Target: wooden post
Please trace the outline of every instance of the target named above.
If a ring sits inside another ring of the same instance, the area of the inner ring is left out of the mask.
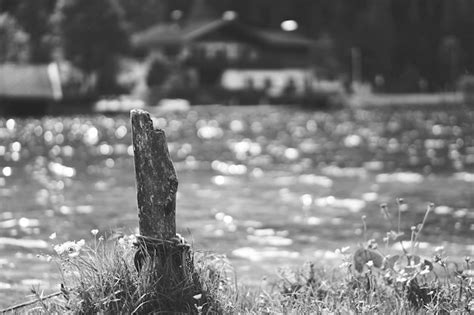
[[[163,130],[153,128],[153,123],[148,112],[141,110],[132,110],[131,115],[132,133],[136,178],[138,208],[139,226],[140,234],[145,237],[163,240],[170,240],[176,236],[176,225],[175,218],[176,196],[178,182],[175,170],[169,154],[165,134]]]
[[[194,266],[192,250],[189,244],[176,233],[175,211],[178,182],[175,169],[170,157],[164,131],[159,129],[154,129],[149,113],[142,110],[131,110],[132,136],[136,177],[139,224],[140,235],[137,236],[137,251],[134,258],[135,266],[140,275],[143,284],[149,284],[143,289],[147,300],[141,304],[139,313],[152,313],[160,311],[167,313],[196,313],[197,302],[194,296],[202,293],[202,287]]]

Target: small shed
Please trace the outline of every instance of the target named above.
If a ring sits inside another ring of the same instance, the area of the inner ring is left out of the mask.
[[[59,70],[56,63],[52,63],[47,65],[34,65],[4,64],[0,65],[0,113],[7,114],[19,114],[26,115],[46,113],[52,105],[62,100],[63,96],[61,85]]]

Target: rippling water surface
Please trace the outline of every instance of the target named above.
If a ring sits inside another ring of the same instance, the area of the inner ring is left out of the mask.
[[[449,255],[455,257],[474,254],[472,243],[474,232],[474,109],[465,108],[452,110],[423,109],[372,110],[315,112],[285,107],[231,107],[205,106],[178,113],[153,112],[155,125],[166,130],[171,155],[178,173],[179,187],[177,206],[178,229],[196,248],[227,254],[235,266],[241,281],[258,284],[264,274],[274,272],[278,267],[299,265],[308,259],[331,263],[340,259],[333,251],[342,246],[355,246],[369,237],[381,240],[390,227],[379,210],[380,203],[387,203],[391,212],[396,213],[396,197],[404,198],[406,206],[402,207],[402,229],[409,235],[410,226],[422,221],[428,201],[436,204],[422,235],[420,247],[428,253],[436,246],[444,244]],[[130,129],[128,115],[109,116],[92,115],[74,117],[0,118],[0,283],[0,306],[13,303],[12,292],[28,294],[28,286],[39,284],[47,290],[58,285],[58,275],[54,266],[36,254],[51,254],[51,243],[91,238],[90,230],[97,229],[106,235],[135,232],[137,224],[136,199]],[[365,214],[368,232],[364,236],[361,218]],[[57,239],[52,241],[47,237],[56,232]]]

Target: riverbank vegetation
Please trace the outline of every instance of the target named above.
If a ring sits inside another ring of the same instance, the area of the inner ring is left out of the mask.
[[[226,297],[218,300],[232,303],[235,311],[281,310],[283,295],[288,303],[299,303],[280,288],[294,284],[306,288],[310,267],[305,265],[302,272],[283,272],[283,279],[275,284],[271,276],[258,288],[262,274],[272,274],[280,265],[302,266],[305,260],[319,261],[314,268],[317,279],[309,290],[325,289],[325,299],[339,299],[330,307],[317,299],[311,299],[312,307],[342,308],[355,303],[340,292],[354,292],[351,279],[358,279],[360,272],[332,260],[338,247],[345,254],[338,257],[354,265],[353,258],[358,248],[357,239],[366,250],[372,237],[380,243],[376,250],[372,241],[369,249],[381,252],[382,256],[399,254],[393,269],[402,270],[408,259],[398,243],[386,251],[383,239],[387,230],[398,232],[398,216],[391,214],[395,229],[383,217],[378,205],[386,202],[391,210],[395,205],[394,195],[405,197],[400,230],[405,233],[403,247],[410,249],[411,224],[423,221],[426,200],[437,204],[428,217],[422,235],[418,237],[420,262],[427,258],[434,265],[434,270],[416,277],[428,277],[457,303],[462,283],[461,303],[469,305],[466,284],[471,282],[463,256],[472,255],[472,191],[474,158],[473,113],[469,108],[454,109],[426,108],[311,112],[292,107],[262,106],[248,107],[196,106],[186,112],[159,113],[156,124],[166,130],[170,154],[179,173],[178,232],[193,243],[193,247],[227,255],[235,270],[237,282],[231,273]],[[38,253],[56,253],[44,240],[56,231],[55,246],[70,240],[86,239],[78,256],[62,255],[69,260],[90,259],[86,248],[95,244],[87,239],[89,229],[99,229],[98,237],[105,237],[107,252],[113,252],[114,242],[107,230],[114,226],[129,234],[137,224],[129,116],[84,115],[77,117],[8,118],[1,121],[0,132],[5,142],[1,145],[0,192],[4,201],[0,203],[0,241],[3,257],[0,261],[0,303],[3,308],[28,299],[24,297],[33,283],[40,284],[46,297],[62,282],[70,294],[76,292],[74,283],[60,279],[54,265],[36,257]],[[371,275],[377,279],[377,290],[395,290],[393,284],[386,284],[383,270],[375,260]],[[438,245],[445,246],[447,271],[432,258]],[[218,271],[226,260],[205,255],[206,263]],[[403,283],[397,282],[401,294],[386,298],[406,302]],[[138,276],[129,257],[125,262],[132,280]],[[196,270],[206,270],[199,258],[196,253]],[[361,215],[366,215],[367,232],[364,231]],[[66,303],[61,292],[53,299]],[[249,290],[241,287],[244,283],[252,286]],[[107,259],[114,262],[112,253]]]
[[[73,0],[65,1],[50,0],[22,1],[1,0],[0,5],[0,27],[5,48],[0,55],[0,62],[20,62],[43,63],[56,59],[62,55],[86,72],[97,71],[105,76],[99,78],[108,83],[106,74],[114,73],[117,54],[131,55],[128,45],[131,34],[159,23],[167,23],[177,18],[203,19],[218,18],[226,11],[233,10],[244,22],[264,28],[279,28],[282,21],[290,18],[297,20],[299,32],[317,41],[318,52],[315,56],[315,63],[319,72],[338,77],[347,77],[351,75],[351,67],[360,67],[359,79],[374,84],[377,90],[387,92],[419,92],[452,90],[462,75],[473,72],[474,46],[471,39],[473,26],[472,14],[474,7],[472,2],[460,0],[444,1],[440,0],[422,1],[367,0],[355,2],[342,0],[326,1],[312,1],[266,0],[252,1],[212,0],[200,1],[176,0],[148,0],[140,3],[128,0],[107,0],[99,3]],[[110,86],[99,86],[104,93],[110,92]],[[88,48],[94,46],[93,56]]]
[[[352,252],[348,246],[335,251],[343,257],[343,263],[337,267],[311,262],[296,270],[282,269],[278,271],[278,279],[264,283],[258,288],[248,288],[240,285],[238,277],[226,257],[215,253],[194,252],[195,269],[184,282],[171,285],[170,276],[163,271],[163,276],[151,284],[148,277],[150,270],[156,270],[157,265],[147,264],[137,273],[133,258],[136,251],[136,239],[134,235],[124,236],[107,241],[100,235],[98,230],[92,230],[93,237],[91,241],[68,242],[54,245],[55,256],[47,256],[52,263],[56,263],[62,276],[59,292],[45,297],[38,287],[31,290],[36,300],[10,309],[10,311],[34,311],[41,314],[60,313],[88,314],[93,313],[112,313],[143,314],[151,312],[180,312],[200,314],[221,313],[269,314],[282,313],[299,314],[322,313],[410,313],[414,312],[443,314],[454,313],[468,313],[474,311],[474,280],[471,260],[468,256],[461,262],[453,262],[448,259],[444,248],[437,248],[431,257],[418,257],[417,248],[424,225],[434,205],[428,205],[423,221],[411,228],[411,235],[405,236],[400,231],[400,217],[404,203],[402,199],[397,199],[398,211],[392,211],[383,203],[380,208],[391,227],[379,245],[375,239],[365,240]],[[390,244],[400,242],[401,252],[395,255],[385,254]],[[367,218],[361,217],[365,231]]]

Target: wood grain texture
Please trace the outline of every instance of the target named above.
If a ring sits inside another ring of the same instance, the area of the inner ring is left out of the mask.
[[[167,145],[165,133],[162,129],[153,129],[153,123],[148,112],[141,110],[131,110],[132,137],[134,153],[137,193],[139,225],[140,234],[144,236],[159,239],[168,240],[176,236],[176,222],[175,218],[176,198],[178,183],[176,172],[170,157]]]

